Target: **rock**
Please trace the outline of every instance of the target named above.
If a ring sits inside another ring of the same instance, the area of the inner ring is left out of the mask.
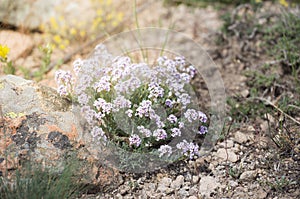
[[[241,144],[245,143],[249,141],[253,141],[254,137],[253,133],[247,132],[248,133],[243,133],[239,131],[238,131],[234,133],[234,141],[240,144]]]
[[[172,179],[167,177],[164,177],[160,180],[159,185],[163,185],[164,186],[169,187],[172,181]]]
[[[272,142],[270,138],[271,137],[267,137],[264,136],[260,137],[258,139],[258,146],[263,149],[265,149],[269,147],[271,142]]]
[[[226,149],[231,148],[234,146],[234,142],[232,140],[226,139],[228,140],[224,140],[224,142],[219,143],[219,146],[223,148],[228,148]]]
[[[74,106],[73,108],[69,101],[58,96],[55,90],[35,83],[13,75],[8,75],[0,78],[0,99],[3,118],[0,118],[4,124],[5,130],[0,125],[0,158],[5,160],[0,165],[0,171],[2,172],[7,169],[14,170],[21,167],[25,162],[29,162],[34,165],[42,165],[58,173],[64,168],[63,163],[67,157],[73,157],[79,160],[79,165],[77,174],[82,177],[81,182],[93,185],[99,189],[107,190],[117,186],[122,181],[118,171],[113,168],[108,168],[104,165],[100,164],[100,152],[99,148],[93,141],[88,129],[85,127],[85,123],[78,112],[79,108]]]
[[[211,193],[213,193],[214,192],[216,188],[220,186],[220,184],[217,179],[211,176],[203,176],[200,181],[199,189],[199,193],[203,196],[210,197]]]
[[[187,198],[185,197],[189,196],[189,192],[184,189],[180,189],[178,192],[178,194],[180,197],[181,198]]]
[[[195,175],[192,177],[192,182],[193,184],[197,184],[199,181],[199,176]]]
[[[23,27],[32,29],[36,29],[37,28],[48,19],[49,19],[52,14],[54,14],[54,10],[56,5],[58,5],[59,1],[59,0],[48,1],[44,0],[37,0],[33,1],[29,0],[17,0],[13,1],[3,1],[0,5],[0,21],[9,24],[19,27]]]
[[[165,193],[169,193],[173,191],[174,190],[170,189],[170,185],[172,181],[172,179],[167,177],[163,177],[160,181],[157,187],[157,191],[156,189],[157,192]]]
[[[238,161],[239,160],[239,156],[234,153],[231,149],[227,149],[221,148],[215,153],[215,157],[216,156],[221,159],[224,160],[229,160],[230,162],[234,162],[233,163]]]
[[[5,45],[10,48],[10,51],[8,55],[8,60],[15,60],[21,56],[24,56],[32,50],[34,46],[34,44],[30,36],[18,32],[7,30],[1,30],[0,33],[0,44]]]
[[[242,91],[241,92],[242,97],[246,98],[247,97],[248,97],[250,93],[248,89],[246,89]]]
[[[118,189],[120,189],[120,193],[121,195],[125,195],[127,192],[128,194],[128,192],[130,189],[130,187],[126,185],[120,185],[122,186]]]
[[[149,191],[154,192],[157,186],[157,184],[153,183],[149,183],[145,184],[144,188],[145,186],[145,190]]]
[[[124,0],[115,0],[109,5],[104,3],[96,4],[91,1],[73,0],[74,1],[62,0],[17,0],[11,1],[5,0],[0,2],[0,22],[18,27],[35,30],[48,23],[50,24],[62,24],[66,27],[73,27],[80,23],[91,24],[96,15],[97,10],[100,9],[105,12],[109,10],[113,10],[114,5],[117,7],[124,3]],[[56,22],[50,22],[52,18],[56,18]],[[61,28],[52,25],[52,29],[56,29]],[[85,26],[80,28],[86,28]]]
[[[250,132],[256,132],[256,130],[254,126],[253,125],[249,125],[248,127],[247,125],[247,131]]]
[[[198,186],[194,185],[196,186],[192,186],[189,191],[189,195],[191,196],[195,196],[198,195],[199,189],[198,191]]]
[[[71,3],[65,0],[54,0],[50,1],[44,0],[15,0],[13,1],[3,1],[0,5],[0,21],[9,24],[20,27],[31,29],[35,29],[39,28],[42,24],[46,23],[53,16],[63,16],[68,13],[74,17],[77,15],[73,12],[86,12],[88,8],[85,2],[80,4],[80,1],[76,0]],[[78,20],[81,18],[75,18]],[[59,9],[57,9],[59,5]]]
[[[233,198],[249,198],[248,194],[248,190],[242,187],[236,187],[234,191],[234,193],[232,197]]]
[[[231,188],[233,188],[238,186],[238,182],[232,180],[228,182],[230,183],[229,184]]]
[[[188,173],[185,173],[184,178],[185,181],[191,181],[192,180],[192,176],[190,172],[186,172]]]
[[[195,196],[191,196],[187,199],[199,199]]]
[[[175,180],[171,183],[171,188],[174,189],[178,189],[183,186],[184,180],[184,176],[180,175],[178,176],[177,176]]]
[[[175,199],[175,197],[173,196],[164,196],[160,199]]]
[[[263,189],[261,188],[256,191],[257,195],[256,197],[259,199],[263,199],[267,198],[268,193]]]
[[[241,174],[240,177],[241,180],[250,180],[255,178],[257,174],[257,171],[253,170],[255,171],[246,171]]]

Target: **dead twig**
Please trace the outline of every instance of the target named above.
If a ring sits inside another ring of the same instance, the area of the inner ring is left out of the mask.
[[[293,121],[299,125],[300,125],[300,121],[297,120],[288,114],[286,113],[281,109],[273,103],[267,99],[259,97],[254,97],[249,99],[256,99],[266,103],[270,105],[281,113],[285,116]]]
[[[300,110],[300,107],[293,105],[287,105],[290,107],[295,108],[299,110]]]
[[[250,4],[242,4],[238,6],[233,10],[231,17],[231,22],[232,22],[237,18],[235,17],[239,14],[237,13],[244,8],[246,10],[244,11],[252,10],[252,8]]]

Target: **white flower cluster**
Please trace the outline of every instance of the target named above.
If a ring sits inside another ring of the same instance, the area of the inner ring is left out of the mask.
[[[106,48],[102,45],[98,45],[95,49],[95,53],[91,58],[84,60],[76,60],[73,65],[76,77],[76,82],[73,78],[70,72],[58,71],[56,75],[56,80],[59,86],[58,89],[59,94],[63,96],[76,96],[77,101],[80,105],[82,114],[88,123],[93,127],[91,133],[95,139],[105,141],[109,138],[122,137],[125,143],[134,150],[138,148],[148,147],[153,145],[160,146],[158,150],[161,158],[163,155],[170,156],[173,150],[168,144],[173,138],[183,136],[183,130],[188,123],[199,122],[198,131],[199,134],[204,134],[208,132],[206,125],[207,119],[206,115],[202,112],[189,107],[191,103],[191,97],[185,89],[186,84],[189,84],[196,72],[194,67],[187,64],[183,57],[175,57],[175,59],[169,59],[166,57],[159,57],[156,65],[150,66],[144,63],[132,63],[129,57],[114,57],[107,52]],[[177,149],[181,150],[183,154],[191,158],[191,159],[198,155],[198,145],[184,140],[177,144]],[[132,132],[124,132],[120,133],[120,128],[115,120],[114,114],[123,114],[123,117],[131,120],[135,124]],[[164,117],[157,111],[157,107],[164,108],[167,115]]]

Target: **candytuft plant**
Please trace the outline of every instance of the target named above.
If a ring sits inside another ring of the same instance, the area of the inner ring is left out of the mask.
[[[65,96],[71,98],[81,106],[81,113],[91,127],[91,134],[95,141],[99,143],[103,143],[112,142],[118,146],[130,152],[157,154],[158,157],[168,157],[175,153],[179,153],[192,159],[199,155],[199,146],[191,139],[197,135],[205,135],[208,131],[207,123],[208,119],[206,115],[198,109],[194,100],[191,86],[189,85],[196,72],[195,68],[186,62],[184,57],[175,57],[173,60],[166,57],[159,57],[153,66],[143,63],[133,63],[129,57],[122,56],[114,57],[107,52],[106,48],[102,45],[97,45],[93,56],[86,60],[75,60],[74,65],[75,78],[70,71],[57,70],[55,78],[58,84],[58,91],[61,96]]]

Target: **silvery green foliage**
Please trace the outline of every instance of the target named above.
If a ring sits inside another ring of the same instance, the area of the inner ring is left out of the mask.
[[[145,63],[133,63],[129,57],[114,57],[107,52],[106,48],[102,45],[97,45],[93,56],[88,59],[84,60],[77,59],[74,63],[74,68],[75,78],[73,78],[70,72],[61,70],[57,71],[55,78],[58,84],[58,91],[61,96],[71,96],[81,105],[81,112],[88,123],[92,127],[91,134],[96,141],[104,142],[110,140],[131,151],[147,152],[158,151],[159,157],[171,155],[173,151],[180,150],[182,154],[192,159],[199,155],[199,146],[192,142],[187,141],[184,136],[184,132],[191,131],[190,124],[196,124],[195,134],[205,134],[209,131],[206,126],[207,116],[202,112],[196,109],[192,105],[192,98],[187,88],[196,72],[194,67],[186,63],[184,57],[175,57],[173,60],[166,57],[159,57],[153,67]],[[170,146],[169,144],[175,138],[180,138],[176,145]]]

